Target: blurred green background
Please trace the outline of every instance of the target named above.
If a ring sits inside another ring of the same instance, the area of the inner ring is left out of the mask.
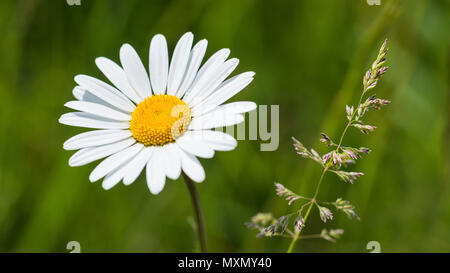
[[[366,174],[353,185],[343,183],[331,175],[326,175],[319,198],[325,201],[343,197],[356,205],[362,221],[352,221],[337,212],[335,221],[323,225],[315,210],[304,233],[317,233],[324,227],[345,229],[344,237],[335,244],[322,240],[302,240],[294,251],[321,252],[366,252],[367,241],[380,241],[382,252],[450,252],[450,169],[449,138],[450,134],[449,51],[450,1],[409,1],[381,0],[381,5],[369,6],[365,0],[279,1],[260,0],[132,1],[81,0],[81,6],[70,6],[64,1],[0,1],[0,30],[2,34],[0,45],[0,252],[67,252],[66,243],[79,240],[82,252],[188,252],[197,250],[196,235],[191,226],[193,213],[186,186],[182,180],[168,181],[163,192],[156,196],[151,195],[142,176],[130,187],[119,185],[105,192],[99,183],[91,184],[87,177],[96,164],[70,169],[67,162],[72,153],[62,149],[63,141],[85,129],[60,125],[57,121],[61,114],[68,111],[62,105],[72,98],[73,76],[83,73],[105,79],[93,62],[98,55],[119,61],[119,47],[126,42],[134,45],[147,67],[149,41],[155,33],[164,33],[171,51],[183,32],[192,31],[197,41],[205,37],[209,41],[207,56],[224,46],[231,49],[231,56],[242,60],[235,73],[251,70],[256,72],[255,81],[232,100],[252,100],[262,105],[280,105],[280,144],[275,152],[260,152],[261,141],[241,141],[233,152],[218,152],[213,160],[201,160],[207,173],[206,182],[197,186],[204,209],[210,250],[216,252],[285,252],[290,241],[282,238],[255,238],[256,232],[246,228],[243,224],[259,211],[269,211],[280,217],[289,209],[285,201],[275,195],[273,183],[277,181],[304,195],[312,195],[321,167],[298,156],[293,150],[291,135],[322,153],[328,149],[318,141],[321,131],[336,139],[345,125],[345,104],[355,103],[361,89],[362,76],[374,58],[383,39],[389,38],[388,72],[375,90],[378,96],[392,100],[392,104],[378,112],[370,112],[368,120],[379,128],[366,137],[352,129],[343,143],[373,148],[373,152],[354,167]]]

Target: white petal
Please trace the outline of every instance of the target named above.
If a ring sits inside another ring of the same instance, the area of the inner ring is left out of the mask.
[[[102,187],[106,190],[108,190],[110,189],[119,183],[123,176],[123,167],[127,166],[126,165],[125,163],[125,166],[123,166],[120,168],[108,174],[104,179],[102,183]]]
[[[212,94],[216,89],[234,70],[237,66],[240,60],[233,58],[218,66],[215,70],[210,76],[206,83],[199,91],[191,101],[190,101],[192,105],[203,100],[205,98]]]
[[[185,74],[189,59],[193,40],[193,34],[189,32],[183,35],[178,42],[175,48],[170,65],[168,80],[167,90],[167,94],[172,95],[176,94],[180,86],[182,81]]]
[[[146,147],[137,155],[130,162],[127,167],[127,171],[124,176],[123,181],[123,182],[126,186],[131,184],[137,179],[149,160],[152,155],[154,148],[150,146],[151,147]]]
[[[201,164],[198,159],[194,156],[190,154],[185,152],[180,149],[181,167],[182,165],[183,172],[195,182],[199,183],[204,181],[205,177],[205,172]]]
[[[131,113],[128,111],[124,111],[109,103],[96,96],[80,86],[76,86],[73,90],[72,92],[73,92],[75,98],[80,101],[93,103],[102,105],[109,108],[117,111],[120,112]]]
[[[78,100],[83,100],[83,97],[87,91],[83,89],[79,86],[75,86],[72,91],[74,97]]]
[[[157,148],[156,148],[153,155],[152,156],[149,161],[148,161],[146,170],[147,182],[148,187],[151,193],[156,195],[157,194],[161,192],[164,187],[165,183],[165,178],[163,162],[159,154],[159,152]]]
[[[215,75],[218,68],[223,64],[230,53],[230,49],[221,49],[208,59],[208,60],[200,69],[196,77],[194,82],[190,88],[186,92],[185,96],[183,100],[189,104],[193,99],[209,82]]]
[[[185,151],[194,155],[197,156],[204,158],[212,158],[214,155],[214,150],[204,144],[201,138],[195,136],[192,132],[193,131],[186,131],[182,136],[176,139],[176,143]]]
[[[93,130],[95,131],[90,131],[76,135],[69,139],[63,144],[63,148],[67,150],[74,150],[89,147],[102,145],[112,143],[131,137],[132,133],[128,130]]]
[[[131,159],[123,164],[118,168],[111,172],[107,174],[102,183],[102,187],[106,190],[108,190],[117,185],[127,172],[130,167],[130,164],[133,159]]]
[[[249,112],[255,110],[257,107],[256,103],[255,103],[251,101],[237,101],[239,102],[234,102],[221,105],[220,108],[221,109],[232,112],[236,114],[239,114]]]
[[[75,80],[81,87],[99,98],[116,107],[122,110],[130,113],[134,110],[135,106],[126,96],[115,88],[111,86],[104,82],[92,77],[85,75],[75,75]]]
[[[151,90],[150,82],[147,73],[143,64],[140,58],[135,50],[132,46],[128,44],[123,44],[120,50],[120,57],[121,63],[130,84],[134,89],[140,97],[144,99],[152,95]]]
[[[91,173],[89,177],[90,181],[94,182],[100,179],[120,166],[131,159],[133,157],[140,151],[145,147],[140,143],[136,143],[120,152],[114,154],[110,156],[106,159],[101,162]]]
[[[131,116],[130,114],[126,114],[122,112],[117,111],[103,105],[90,102],[82,101],[70,101],[65,104],[66,107],[76,110],[88,113],[106,118],[115,120],[124,121],[129,121],[131,120]]]
[[[111,60],[107,58],[103,57],[98,57],[95,61],[97,66],[109,80],[112,83],[129,98],[137,104],[141,102],[143,99],[135,90],[130,84],[124,71],[120,66]]]
[[[192,131],[192,135],[193,135],[202,140],[204,144],[208,146],[212,149],[222,151],[228,151],[232,150],[237,146],[237,142],[235,138],[232,136],[226,133],[218,131],[206,130],[202,130],[198,131]]]
[[[239,114],[245,113],[253,110],[257,107],[256,103],[249,101],[240,101],[238,102],[234,102],[221,105],[211,110],[220,109],[222,109],[230,113]],[[210,108],[203,105],[201,106],[192,108],[191,115],[195,117],[195,116],[199,116],[206,113],[205,110]]]
[[[82,101],[90,102],[103,105],[113,109],[121,111],[120,109],[110,104],[96,96],[86,90],[80,86],[75,86],[72,92],[74,96],[77,100]]]
[[[96,116],[88,113],[78,112],[72,112],[64,114],[59,118],[59,122],[62,124],[73,126],[89,128],[98,129],[129,129],[129,122],[121,121],[117,121]]]
[[[171,179],[176,180],[179,176],[181,173],[181,163],[179,155],[179,150],[178,145],[177,145],[173,143],[170,143],[163,146],[164,154],[163,159],[164,157],[164,168],[166,176]]]
[[[176,94],[177,97],[182,98],[187,90],[190,88],[197,74],[197,72],[201,64],[203,58],[205,54],[207,46],[207,40],[203,39],[196,44],[192,50],[190,54],[189,63],[188,61],[187,69],[185,74],[181,85],[178,90]]]
[[[158,34],[153,37],[151,42],[149,52],[149,69],[152,88],[155,94],[164,94],[166,90],[168,74],[168,56],[167,43],[165,38],[162,34]]]
[[[227,48],[223,48],[212,55],[204,64],[200,69],[197,74],[197,77],[202,77],[204,73],[207,73],[210,68],[222,63],[227,59],[231,51]]]
[[[96,96],[89,92],[85,89],[82,87],[77,85],[77,86],[74,87],[72,92],[75,98],[80,101],[85,101],[100,104],[107,106],[111,108],[118,109],[118,108],[110,104]]]
[[[201,113],[206,113],[215,108],[229,99],[238,93],[243,89],[253,80],[254,72],[246,72],[238,75],[229,79],[221,84],[219,86],[216,91],[214,91],[211,95],[195,106],[195,108],[201,108]]]
[[[118,152],[130,146],[135,143],[134,138],[129,138],[118,142],[101,146],[85,148],[78,151],[74,154],[72,156],[69,160],[69,165],[73,167],[76,166],[81,166],[97,160]]]
[[[216,110],[201,116],[194,117],[188,127],[189,130],[198,130],[216,128],[221,127],[225,127],[233,125],[238,124],[244,121],[244,117],[240,114],[234,114],[222,109]]]

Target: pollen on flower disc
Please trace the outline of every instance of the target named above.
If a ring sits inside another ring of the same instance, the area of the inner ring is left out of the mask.
[[[175,96],[169,95],[154,95],[139,103],[133,112],[129,128],[132,133],[132,136],[139,142],[147,146],[160,146],[173,141],[178,137],[182,135],[191,121],[190,110],[186,103]]]

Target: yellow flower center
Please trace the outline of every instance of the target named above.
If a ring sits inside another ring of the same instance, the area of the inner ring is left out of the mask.
[[[147,146],[160,146],[173,141],[185,131],[191,120],[190,109],[184,102],[175,96],[169,95],[154,95],[139,103],[133,112],[129,128],[132,133],[132,136],[139,142]]]

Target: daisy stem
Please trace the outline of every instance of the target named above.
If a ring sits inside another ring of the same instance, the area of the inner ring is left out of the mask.
[[[195,211],[197,223],[198,239],[199,239],[200,247],[202,253],[206,253],[207,251],[206,236],[203,213],[200,202],[199,196],[194,183],[183,171],[182,174],[185,181],[189,191],[193,205]]]

